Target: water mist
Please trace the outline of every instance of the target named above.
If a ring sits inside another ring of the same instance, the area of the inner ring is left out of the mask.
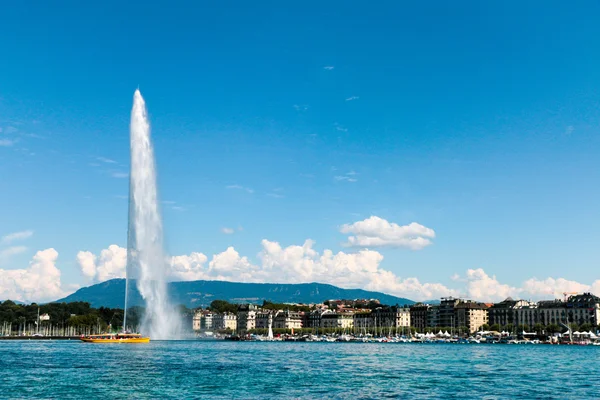
[[[138,289],[146,304],[146,310],[141,329],[142,333],[147,334],[153,339],[176,339],[181,329],[180,318],[168,298],[166,279],[167,264],[163,246],[163,229],[158,200],[155,159],[150,134],[150,129],[145,102],[139,90],[135,90],[131,115],[130,132],[131,166],[130,175],[127,275],[125,307],[126,310],[130,286],[134,278]],[[124,327],[126,323],[126,312],[125,313]]]

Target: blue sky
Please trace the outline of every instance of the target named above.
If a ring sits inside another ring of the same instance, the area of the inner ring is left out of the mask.
[[[415,222],[436,231],[431,245],[418,250],[396,246],[375,246],[384,259],[377,266],[401,278],[414,277],[457,289],[472,283],[464,271],[480,269],[514,289],[528,279],[562,278],[590,286],[598,277],[600,145],[600,25],[596,22],[600,6],[590,1],[574,7],[562,2],[442,3],[417,4],[342,2],[284,4],[280,2],[179,2],[162,4],[126,2],[36,4],[13,2],[4,5],[0,21],[0,210],[0,236],[31,230],[30,237],[4,241],[3,271],[26,270],[36,251],[54,247],[63,285],[85,285],[76,257],[80,250],[98,254],[112,244],[126,246],[129,143],[128,130],[133,91],[139,86],[149,107],[159,175],[168,254],[179,255],[201,252],[210,259],[230,247],[256,265],[263,238],[290,247],[314,239],[313,250],[353,253],[363,250],[342,245],[348,238],[339,228],[374,216],[402,226]],[[386,290],[368,281],[364,287]]]

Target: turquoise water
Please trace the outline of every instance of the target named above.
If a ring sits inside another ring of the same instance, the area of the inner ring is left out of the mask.
[[[600,347],[590,346],[501,345],[337,343],[279,343],[203,341],[153,342],[147,345],[89,344],[78,342],[0,341],[0,398],[108,399],[113,398],[242,398],[246,399],[285,398],[359,399],[380,398],[524,398],[600,398]]]

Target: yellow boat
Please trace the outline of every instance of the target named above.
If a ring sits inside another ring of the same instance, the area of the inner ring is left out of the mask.
[[[106,334],[102,334],[81,336],[80,338],[83,342],[94,343],[150,343],[150,337],[144,337],[140,334],[128,333],[108,333]]]

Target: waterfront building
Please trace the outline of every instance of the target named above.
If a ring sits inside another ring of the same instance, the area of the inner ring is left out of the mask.
[[[197,310],[194,314],[192,319],[193,331],[211,331],[213,328],[213,321],[214,313],[207,310]]]
[[[241,332],[245,332],[256,328],[256,314],[258,310],[257,306],[253,304],[245,304],[239,306],[237,316],[237,330]]]
[[[255,319],[255,328],[258,329],[267,329],[274,326],[273,323],[273,316],[275,312],[276,311],[268,310],[259,310],[261,311],[257,311]]]
[[[526,309],[535,305],[536,304],[525,300],[513,300],[510,296],[501,302],[493,304],[488,310],[489,318],[488,325],[493,325],[497,324],[502,327],[509,325],[522,325],[523,323],[519,322],[517,310],[520,309]],[[529,325],[531,324],[527,323],[525,324]]]
[[[367,330],[373,327],[373,321],[370,310],[367,312],[358,312],[353,315],[353,326],[361,333],[363,333],[363,330]]]
[[[321,328],[331,328],[352,329],[354,326],[354,312],[335,312],[329,311],[321,314]]]
[[[298,329],[302,328],[302,317],[300,313],[293,311],[286,310],[284,311],[278,311],[275,315],[273,319],[273,329]]]
[[[514,314],[515,316],[514,323],[516,326],[520,326],[524,325],[528,326],[530,330],[539,322],[538,308],[537,303],[523,301],[520,305],[516,305],[514,309]]]
[[[455,327],[456,325],[454,310],[455,306],[462,300],[452,297],[448,297],[446,298],[442,298],[439,307],[439,318],[437,326],[446,327]]]
[[[303,323],[303,327],[310,328],[314,328],[314,329],[322,327],[321,321],[323,313],[331,313],[332,311],[322,308],[318,309],[305,313],[304,316]]]
[[[429,311],[432,306],[428,304],[416,303],[410,307],[410,322],[411,326],[415,328],[419,331],[423,331],[428,326],[428,317]]]
[[[203,310],[196,310],[193,316],[192,323],[194,332],[195,331],[199,331],[200,329],[201,311]]]
[[[406,308],[398,307],[388,307],[384,308],[382,307],[376,309],[372,311],[371,316],[373,320],[375,326],[384,327],[410,327],[410,309]]]
[[[568,320],[566,304],[563,300],[548,300],[538,302],[537,306],[537,310],[538,322],[544,325],[559,324],[566,324],[569,322]]]
[[[585,324],[590,324],[594,326],[598,326],[600,319],[600,297],[594,295],[590,293],[584,293],[568,297],[566,304],[567,314],[569,321],[580,325]]]
[[[237,327],[237,316],[232,313],[227,312],[225,313],[217,313],[213,315],[213,326],[214,330],[227,330],[236,331]]]
[[[441,305],[437,304],[435,305],[431,305],[427,313],[427,326],[430,327],[436,327],[440,326],[440,317],[439,319],[440,311],[440,306]]]
[[[466,327],[469,333],[477,332],[483,325],[488,323],[488,306],[483,303],[468,300],[466,301],[461,301],[454,305],[454,311],[456,327]]]

